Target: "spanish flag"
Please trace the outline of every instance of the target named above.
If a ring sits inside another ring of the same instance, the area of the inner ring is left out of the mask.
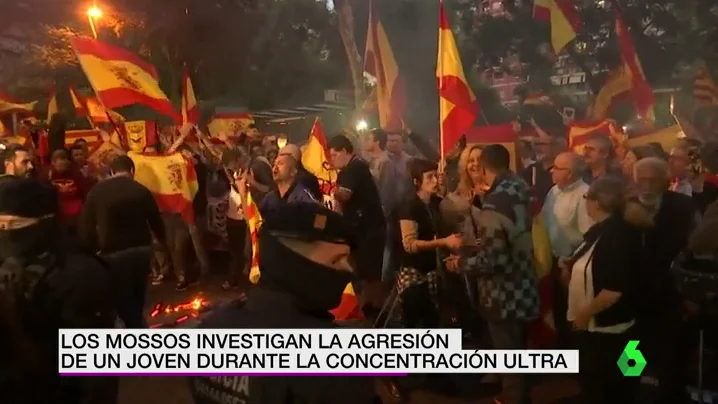
[[[493,144],[499,144],[505,147],[509,152],[511,160],[511,170],[516,172],[522,168],[517,146],[518,138],[518,134],[512,123],[495,125],[472,127],[465,130],[467,144],[487,146]]]
[[[629,95],[632,87],[631,80],[631,76],[629,71],[625,65],[620,65],[610,72],[603,86],[595,97],[587,113],[589,119],[594,120],[601,120],[609,118],[612,110],[615,104],[626,99]]]
[[[154,67],[126,50],[112,46],[96,40],[85,38],[72,38],[71,43],[77,55],[80,64],[97,95],[104,107],[110,109],[136,104],[142,104],[148,106],[165,115],[169,116],[178,121],[179,117],[170,101],[160,87],[157,73]]]
[[[53,88],[51,92],[51,95],[48,103],[47,112],[47,122],[50,122],[52,116],[59,112],[58,104],[57,99],[57,95],[55,89]]]
[[[258,284],[260,279],[259,261],[259,254],[258,233],[262,220],[257,204],[253,200],[251,195],[248,191],[246,198],[246,203],[247,211],[245,212],[245,216],[249,229],[251,239],[252,253],[252,259],[250,269],[249,279],[252,284]]]
[[[473,124],[479,111],[479,104],[465,77],[457,45],[447,18],[445,9],[441,1],[440,10],[437,68],[436,74],[438,82],[439,104],[441,128],[441,156],[446,155]]]
[[[0,99],[0,115],[15,113],[22,115],[32,115],[34,114],[37,101],[32,102],[28,103],[17,103],[10,101],[6,99]]]
[[[364,319],[364,315],[362,311],[357,297],[351,283],[349,283],[344,290],[340,304],[329,312],[334,316],[335,320],[345,321],[348,320],[359,320]]]
[[[157,126],[155,121],[144,120],[124,122],[124,131],[126,138],[128,147],[130,151],[141,153],[148,147],[153,147],[157,145]]]
[[[187,223],[194,223],[193,199],[198,191],[197,176],[192,162],[181,153],[175,153],[168,155],[163,155],[147,153],[138,153],[130,151],[128,155],[133,161],[135,165],[135,180],[149,189],[153,193],[161,212],[179,213]]]
[[[627,147],[634,147],[646,145],[650,143],[657,143],[661,145],[663,149],[667,151],[672,149],[677,142],[682,131],[681,125],[674,125],[654,132],[632,137],[627,140]]]
[[[370,2],[369,22],[364,62],[364,71],[376,79],[375,97],[380,121],[380,126],[386,130],[393,131],[401,130],[403,126],[403,121],[406,105],[406,90],[404,81],[399,74],[399,69],[385,31],[378,17],[378,13],[373,6],[373,2]]]
[[[319,118],[316,118],[312,127],[307,144],[301,156],[302,164],[307,171],[316,176],[320,183],[322,193],[330,196],[337,179],[337,172],[332,166],[328,158],[328,150],[325,136]]]
[[[81,140],[86,141],[91,152],[102,143],[102,139],[99,131],[95,129],[85,129],[81,130],[69,130],[65,132],[65,143],[66,147],[72,146],[76,141]]]
[[[568,134],[569,148],[578,154],[582,154],[583,148],[587,142],[596,137],[606,137],[610,139],[614,145],[621,145],[625,140],[625,136],[622,131],[618,126],[615,121],[606,119],[601,121],[573,121],[568,128]]]
[[[647,81],[628,29],[623,20],[620,10],[616,7],[615,12],[615,28],[620,52],[624,67],[631,80],[631,100],[638,113],[639,117],[651,122],[655,120],[655,117],[653,109],[655,102],[653,91]]]
[[[110,123],[110,119],[116,124],[124,122],[125,118],[121,115],[111,110],[105,109],[97,98],[91,97],[84,98],[74,87],[70,87],[70,94],[74,109],[77,117],[86,117],[92,126],[101,123]]]
[[[536,20],[550,23],[551,35],[551,43],[555,53],[558,55],[565,47],[569,43],[575,38],[577,33],[582,28],[582,22],[579,14],[572,0],[535,0],[533,12]]]
[[[696,75],[693,86],[693,100],[696,105],[718,105],[718,89],[705,64],[702,64]]]
[[[200,119],[200,112],[199,108],[193,87],[187,68],[185,67],[183,71],[182,96],[182,103],[181,110],[182,124],[189,123],[198,124]]]
[[[212,137],[219,137],[219,133],[224,133],[230,137],[243,133],[250,134],[255,124],[254,118],[248,113],[223,113],[221,114],[215,114],[212,119],[208,124],[208,131]]]

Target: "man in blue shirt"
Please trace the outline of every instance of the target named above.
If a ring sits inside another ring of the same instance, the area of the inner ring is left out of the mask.
[[[289,153],[280,153],[277,157],[273,166],[272,174],[276,188],[269,193],[259,204],[260,213],[264,215],[266,211],[277,209],[280,205],[288,203],[292,204],[298,203],[321,204],[312,194],[309,190],[297,181],[299,170],[298,161]]]

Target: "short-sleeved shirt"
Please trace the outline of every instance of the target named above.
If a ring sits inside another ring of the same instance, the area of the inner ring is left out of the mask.
[[[367,229],[378,226],[385,226],[385,221],[378,190],[368,164],[363,160],[355,156],[350,161],[347,166],[340,171],[337,181],[337,186],[351,193],[351,198],[341,207],[345,217],[356,225],[361,229]]]
[[[437,196],[431,198],[428,204],[423,202],[418,196],[413,195],[402,203],[398,214],[400,221],[410,221],[416,223],[416,239],[423,241],[431,241],[436,237],[440,237],[440,226],[439,219],[440,215],[439,206],[441,202],[441,198]],[[402,266],[413,268],[424,274],[437,269],[437,253],[436,249],[431,249],[410,253],[403,250],[402,255]]]

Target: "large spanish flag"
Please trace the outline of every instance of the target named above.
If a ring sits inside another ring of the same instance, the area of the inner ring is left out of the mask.
[[[627,27],[618,8],[615,8],[615,28],[620,52],[623,63],[627,72],[631,78],[631,100],[638,113],[639,117],[649,121],[654,121],[655,117],[653,109],[655,102],[654,94],[646,78],[629,32]]]
[[[693,99],[695,104],[700,105],[718,105],[718,89],[705,64],[701,64],[695,78],[693,86]]]
[[[518,134],[512,123],[486,126],[471,127],[465,130],[467,144],[487,146],[493,144],[499,144],[503,146],[509,151],[511,159],[511,170],[516,172],[522,168],[517,146],[518,138]]]
[[[72,146],[76,141],[81,140],[86,141],[91,152],[102,143],[102,139],[99,131],[94,129],[84,129],[82,130],[69,130],[65,132],[65,145],[68,147]]]
[[[610,72],[603,86],[595,97],[587,112],[588,118],[592,120],[601,120],[609,118],[612,110],[615,104],[628,98],[632,87],[631,76],[630,72],[625,65],[620,65]]]
[[[193,86],[186,66],[183,70],[182,95],[181,114],[182,121],[180,122],[183,124],[187,123],[198,124],[200,119],[200,112]]]
[[[127,51],[96,40],[85,38],[72,38],[71,43],[77,55],[80,64],[97,95],[104,107],[110,109],[136,104],[142,104],[150,107],[161,113],[179,121],[179,117],[170,101],[160,87],[156,70],[153,66]]]
[[[447,155],[457,142],[474,123],[479,110],[479,104],[465,77],[457,45],[447,18],[445,9],[441,1],[440,6],[437,69],[436,73],[438,85],[441,138],[441,156]]]
[[[582,23],[580,16],[572,0],[535,0],[533,12],[536,20],[542,21],[550,23],[551,35],[551,43],[555,53],[558,55],[564,47],[576,37],[576,33],[581,29]]]
[[[568,128],[568,138],[569,148],[578,154],[582,154],[583,148],[587,142],[596,137],[606,137],[610,139],[614,145],[621,145],[626,139],[621,128],[617,125],[615,121],[606,119],[599,121],[572,121]]]
[[[325,136],[319,118],[316,118],[312,127],[307,144],[301,156],[302,164],[306,170],[316,176],[320,183],[322,193],[326,195],[330,195],[337,180],[337,172],[332,166],[329,160],[328,155],[329,155]]]
[[[381,127],[387,130],[394,131],[402,129],[406,103],[406,93],[405,82],[399,74],[399,69],[385,31],[372,2],[370,2],[369,22],[365,52],[364,63],[365,72],[376,78],[375,96]]]
[[[159,207],[162,212],[179,213],[187,223],[194,223],[193,199],[198,191],[197,177],[192,161],[179,152],[168,155],[163,155],[147,153],[138,153],[130,151],[128,155],[133,161],[135,165],[135,180],[148,188],[154,195]]]

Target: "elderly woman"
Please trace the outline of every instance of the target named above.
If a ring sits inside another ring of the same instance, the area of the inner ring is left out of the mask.
[[[584,241],[569,258],[559,259],[563,271],[570,273],[567,319],[578,332],[577,342],[580,350],[582,404],[600,404],[616,402],[633,403],[633,379],[624,377],[616,369],[616,362],[633,334],[635,320],[632,299],[636,291],[635,269],[640,243],[640,236],[637,229],[624,220],[623,213],[625,204],[624,185],[621,179],[608,176],[598,178],[593,182],[585,196],[587,213],[595,223],[584,236]]]

